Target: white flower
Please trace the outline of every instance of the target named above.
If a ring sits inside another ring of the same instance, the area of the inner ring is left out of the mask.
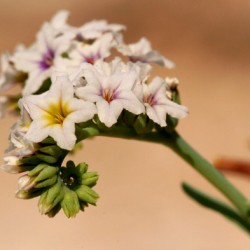
[[[61,31],[65,31],[65,29],[69,28],[69,25],[67,25],[67,20],[69,15],[69,11],[65,10],[61,10],[57,12],[51,19],[50,23],[53,28],[58,30],[59,32]]]
[[[109,32],[115,34],[119,33],[120,32],[126,28],[124,25],[116,24],[108,24],[106,20],[94,20],[85,24],[79,28],[78,33],[82,38],[87,40],[90,39],[95,39],[100,37],[105,33]]]
[[[24,156],[28,156],[33,154],[34,153],[36,149],[36,145],[27,139],[25,137],[27,131],[27,127],[30,123],[30,119],[27,113],[20,104],[21,114],[21,119],[19,120],[11,127],[10,132],[9,139],[10,143],[8,148],[5,151],[4,158],[5,164],[1,166],[2,169],[7,172],[12,173],[16,173],[23,172],[24,170],[21,165],[20,161]]]
[[[79,66],[84,62],[86,62],[92,64],[100,60],[103,60],[109,56],[111,48],[116,44],[113,37],[110,33],[106,34],[105,34],[98,39],[93,43],[91,44],[77,43],[74,48],[72,48],[68,54],[69,58],[62,58],[60,62],[60,68],[69,73],[69,74],[73,74],[74,72],[78,70]]]
[[[6,172],[9,173],[14,173],[14,174],[22,172],[22,167],[20,167],[20,157],[14,156],[10,156],[12,155],[3,157],[5,164],[3,165],[1,165],[1,169]]]
[[[43,83],[43,81],[50,77],[53,72],[57,66],[57,59],[61,57],[62,52],[66,51],[72,38],[71,36],[57,36],[58,31],[52,27],[49,23],[45,23],[40,31],[37,36],[37,40],[35,44],[29,48],[23,51],[15,53],[12,59],[14,63],[16,68],[21,71],[25,72],[29,74],[23,92],[24,95],[36,93],[35,92],[39,89]]]
[[[17,71],[11,59],[12,56],[7,52],[1,55],[1,63],[0,82],[0,90],[5,90],[11,87],[17,83],[17,82],[22,79],[18,79],[21,77],[22,73]],[[19,52],[24,50],[26,48],[21,44],[16,47],[15,52]]]
[[[163,56],[158,52],[152,49],[150,42],[145,38],[141,38],[137,43],[127,45],[123,44],[122,44],[118,47],[118,51],[119,51],[124,55],[128,56],[131,61],[134,62],[141,61],[139,62],[150,63],[155,63],[164,66],[168,68],[172,68],[176,65],[173,62]]]
[[[108,64],[103,62],[98,62],[97,65],[83,64],[82,69],[83,75],[87,82],[87,85],[84,87],[79,87],[76,91],[76,95],[84,100],[87,100],[96,103],[97,111],[100,121],[104,123],[108,128],[115,124],[123,109],[125,109],[135,114],[139,114],[144,112],[143,104],[139,101],[133,92],[133,88],[136,82],[137,76],[136,72],[132,70],[126,72],[122,72],[118,66],[115,72],[112,71],[112,63]]]
[[[188,111],[188,109],[184,106],[177,104],[174,102],[168,99],[166,95],[166,87],[165,83],[163,79],[159,77],[155,77],[152,81],[151,83],[147,84],[143,83],[142,85],[143,93],[142,99],[146,108],[146,113],[148,117],[156,123],[163,127],[167,125],[166,122],[166,115],[168,114],[176,118],[183,118],[187,115]]]
[[[52,77],[52,85],[49,91],[40,95],[33,95],[24,97],[23,102],[24,106],[30,114],[32,121],[25,137],[31,141],[39,143],[50,135],[57,143],[59,147],[69,150],[73,149],[76,141],[75,128],[75,124],[92,119],[96,111],[95,104],[74,98],[74,90],[72,84],[66,75],[60,75],[62,76]]]

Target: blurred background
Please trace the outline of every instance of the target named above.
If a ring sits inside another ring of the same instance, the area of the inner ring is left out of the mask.
[[[12,51],[20,41],[28,45],[33,43],[36,33],[44,21],[49,20],[59,9],[68,9],[71,13],[69,23],[77,26],[94,19],[105,19],[109,21],[126,25],[125,40],[129,42],[135,42],[144,35],[152,42],[152,46],[177,64],[176,70],[168,70],[157,67],[156,72],[163,76],[177,76],[181,82],[180,88],[183,104],[189,107],[190,114],[186,119],[181,121],[178,129],[183,136],[210,161],[214,161],[219,155],[248,160],[250,149],[250,111],[249,107],[250,79],[250,29],[250,1],[244,0],[191,1],[170,0],[138,1],[122,0],[52,0],[48,1],[14,0],[0,0],[0,52]],[[0,173],[0,194],[1,198],[0,217],[0,248],[6,250],[54,250],[79,249],[104,250],[161,250],[165,249],[188,250],[246,250],[250,249],[249,237],[242,231],[219,215],[200,207],[182,193],[180,185],[184,180],[216,196],[221,197],[213,188],[170,150],[159,145],[115,139],[95,138],[84,143],[84,148],[74,156],[75,162],[86,161],[92,171],[99,171],[100,180],[96,188],[101,197],[96,207],[91,207],[73,219],[66,219],[62,213],[52,219],[39,215],[37,207],[37,200],[25,201],[14,198],[18,176]],[[0,152],[1,159],[8,142],[9,127],[17,119],[9,116],[0,121],[0,131],[1,135]],[[237,175],[228,175],[229,179],[250,198],[250,179]]]

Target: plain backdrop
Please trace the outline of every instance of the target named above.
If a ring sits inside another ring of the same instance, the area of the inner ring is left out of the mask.
[[[211,161],[220,156],[225,156],[249,160],[250,142],[250,112],[249,108],[250,78],[250,45],[250,1],[238,0],[198,1],[162,0],[146,1],[106,0],[102,1],[92,0],[64,0],[38,1],[24,0],[14,1],[0,0],[0,52],[12,51],[17,44],[22,42],[28,45],[34,41],[35,35],[43,22],[50,19],[55,12],[61,9],[68,9],[71,13],[69,22],[75,26],[94,19],[105,19],[111,22],[126,24],[125,41],[135,42],[144,35],[151,41],[154,48],[160,51],[167,57],[176,62],[177,66],[173,71],[156,67],[155,73],[164,76],[177,76],[181,82],[180,88],[183,104],[189,107],[190,113],[186,119],[181,121],[178,130],[195,148]],[[66,219],[62,212],[53,219],[40,215],[37,208],[37,200],[19,200],[14,197],[18,176],[0,172],[0,249],[7,250],[88,250],[163,250],[167,249],[180,250],[250,250],[249,236],[221,216],[199,206],[183,194],[180,185],[182,181],[186,181],[218,197],[222,196],[175,154],[171,150],[160,145],[108,138],[95,138],[84,143],[84,148],[76,153],[73,158],[75,162],[87,161],[91,170],[100,172],[100,180],[96,188],[101,197],[96,207],[90,207],[73,219]],[[1,159],[8,144],[7,138],[10,126],[16,121],[15,117],[8,116],[0,121],[0,131],[1,135],[0,150]],[[237,175],[229,175],[229,179],[250,198],[250,180]]]

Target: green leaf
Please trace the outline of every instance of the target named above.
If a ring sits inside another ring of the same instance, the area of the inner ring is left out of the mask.
[[[185,193],[201,205],[207,208],[209,208],[224,215],[226,218],[237,224],[248,233],[250,233],[250,222],[247,221],[247,218],[241,217],[241,215],[239,214],[232,208],[226,204],[192,187],[188,184],[186,183],[182,183],[182,187]]]

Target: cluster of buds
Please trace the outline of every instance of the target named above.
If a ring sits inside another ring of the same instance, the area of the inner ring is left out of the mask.
[[[76,166],[72,161],[68,161],[66,167],[59,167],[42,163],[38,165],[26,174],[19,178],[18,185],[18,190],[16,194],[16,198],[29,199],[38,196],[40,196],[38,204],[39,210],[41,214],[45,214],[52,218],[54,216],[60,211],[61,207],[68,218],[73,217],[81,210],[83,211],[88,204],[95,205],[99,196],[92,188],[96,183],[98,179],[98,176],[96,172],[87,172],[88,168],[87,164],[81,163]]]
[[[174,63],[152,48],[150,42],[145,38],[141,38],[138,42],[131,44],[126,44],[123,38],[123,32],[125,26],[118,24],[109,24],[105,20],[93,21],[78,27],[71,26],[67,22],[69,12],[60,10],[50,21],[45,23],[37,34],[35,42],[30,47],[19,46],[13,54],[3,54],[2,59],[2,72],[0,76],[0,90],[5,90],[20,83],[22,91],[15,96],[0,96],[0,116],[10,106],[21,112],[21,118],[11,129],[10,138],[10,147],[5,151],[3,170],[12,173],[28,172],[19,179],[19,188],[17,194],[18,198],[30,198],[34,196],[41,195],[39,202],[39,209],[42,214],[53,216],[62,208],[68,217],[72,217],[89,203],[94,205],[98,196],[91,188],[95,184],[97,177],[95,173],[87,173],[86,165],[73,166],[71,161],[66,168],[60,167],[66,155],[74,149],[79,141],[94,135],[115,131],[122,137],[123,129],[128,127],[137,135],[141,135],[154,131],[173,131],[179,119],[186,117],[188,110],[185,106],[181,105],[177,88],[178,80],[173,78],[150,77],[153,63],[168,68],[174,67]]]

